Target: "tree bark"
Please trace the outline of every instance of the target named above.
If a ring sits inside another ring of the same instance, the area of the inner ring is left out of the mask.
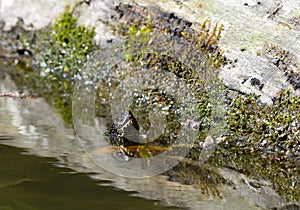
[[[243,93],[254,93],[261,96],[261,101],[269,104],[279,91],[291,88],[293,94],[300,95],[300,2],[295,0],[278,1],[270,0],[261,1],[257,0],[246,0],[242,1],[236,0],[192,0],[188,1],[178,0],[164,0],[160,1],[148,0],[136,0],[137,4],[145,7],[154,14],[159,9],[168,13],[173,14],[192,23],[191,28],[197,31],[197,26],[209,18],[214,23],[224,24],[224,29],[219,45],[224,51],[225,56],[230,60],[229,64],[222,67],[219,76],[224,80],[224,84],[230,89]],[[0,6],[0,20],[5,21],[5,29],[9,29],[16,21],[17,17],[23,17],[26,26],[31,23],[37,28],[42,27],[52,21],[63,11],[65,6],[70,3],[81,3],[77,10],[79,22],[88,26],[95,27],[97,34],[95,38],[99,44],[103,44],[108,40],[115,38],[111,31],[105,23],[110,21],[112,16],[116,13],[115,8],[120,2],[132,4],[132,1],[112,1],[108,0],[98,1],[91,0],[87,1],[54,1],[50,0],[47,6],[40,1],[35,2],[19,0],[12,1],[8,0],[2,0]],[[33,4],[29,8],[28,4]]]

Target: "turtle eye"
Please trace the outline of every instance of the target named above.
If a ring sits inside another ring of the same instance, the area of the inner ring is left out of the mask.
[[[104,133],[105,138],[106,137],[110,137],[109,138],[111,137],[111,133],[110,130],[106,130]]]
[[[116,120],[116,122],[121,124],[124,120],[122,117],[118,117]]]

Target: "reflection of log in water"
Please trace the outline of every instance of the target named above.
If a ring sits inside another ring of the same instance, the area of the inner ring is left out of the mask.
[[[210,197],[217,197],[222,198],[222,195],[219,193],[223,190],[222,186],[227,183],[227,180],[222,177],[218,172],[217,168],[204,164],[200,164],[196,161],[185,159],[172,169],[163,174],[169,176],[169,180],[182,183],[182,184],[191,185],[200,190],[202,194],[206,195]]]
[[[101,148],[91,151],[91,153],[95,154],[100,153],[107,153],[111,152],[115,150],[116,151],[120,150],[120,148],[125,149],[130,153],[132,153],[136,155],[136,157],[146,158],[144,152],[147,151],[148,151],[149,156],[147,157],[155,156],[163,152],[171,149],[176,147],[180,149],[180,148],[187,147],[186,145],[179,145],[175,146],[173,145],[172,147],[154,146],[149,145],[147,146],[142,145],[130,146],[126,147],[111,145],[113,146]],[[144,155],[141,155],[142,152]]]
[[[4,141],[9,140],[13,140],[14,138],[14,137],[10,135],[2,134],[0,132],[0,141],[3,140]]]
[[[220,194],[220,190],[222,189],[222,185],[226,183],[226,180],[218,173],[218,169],[204,164],[200,164],[199,161],[195,161],[190,159],[183,159],[178,165],[163,174],[168,176],[169,181],[183,183],[181,184],[191,185],[200,190],[204,194],[210,197],[222,197]],[[135,154],[135,158],[145,158],[145,150],[153,156],[157,155],[168,150],[176,150],[187,146],[185,145],[178,145],[170,147],[154,146],[144,146],[140,145],[138,146],[134,146],[126,147],[127,150],[131,150]],[[91,151],[92,154],[103,153],[108,153],[120,150],[120,146],[111,146],[98,149]],[[171,156],[154,160],[157,161],[165,161],[165,158],[176,158],[181,159],[181,157]],[[147,156],[151,158],[151,155]]]

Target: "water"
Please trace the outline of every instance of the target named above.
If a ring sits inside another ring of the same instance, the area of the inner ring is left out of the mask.
[[[128,180],[106,172],[93,163],[85,154],[81,149],[75,137],[72,129],[66,128],[62,119],[42,98],[35,100],[24,100],[8,98],[0,98],[0,105],[0,210],[17,209],[44,209],[140,209],[170,209],[172,204],[165,202],[164,205],[158,200],[159,196],[152,197],[148,194],[153,194],[155,184],[149,184],[150,180]],[[7,76],[5,79],[0,81],[0,92],[9,92],[17,89],[13,82]],[[144,190],[146,194],[142,195],[140,194]],[[152,191],[147,189],[151,185]]]
[[[23,210],[44,209],[42,210],[63,209],[81,210],[88,209],[120,209],[124,210],[145,209],[168,209],[172,208],[159,205],[157,201],[144,199],[136,197],[132,197],[132,192],[128,192],[109,186],[110,182],[93,180],[85,174],[76,172],[70,169],[54,166],[58,161],[54,158],[39,157],[32,155],[27,155],[25,150],[5,145],[0,145],[0,167],[0,210],[22,209]]]
[[[219,173],[235,187],[224,185],[219,189],[222,198],[204,195],[200,186],[186,185],[169,181],[169,177],[161,175],[140,179],[131,179],[115,175],[104,170],[94,163],[82,150],[76,138],[72,129],[66,127],[60,115],[41,98],[35,100],[0,98],[0,210],[9,209],[112,209],[170,209],[172,205],[192,209],[211,209],[215,210],[238,209],[259,209],[259,205],[266,209],[280,205],[280,197],[270,188],[268,183],[263,185],[257,190],[249,186],[250,179],[239,173],[231,170],[218,169]],[[0,79],[0,92],[9,92],[17,89],[12,80],[7,77]]]
[[[76,138],[72,129],[66,127],[60,115],[41,98],[34,100],[1,98],[0,105],[0,210],[9,209],[106,209],[170,209],[174,206],[198,210],[203,209],[223,210],[230,209],[260,209],[255,206],[256,200],[248,202],[249,193],[247,187],[240,188],[244,196],[241,196],[239,191],[236,192],[225,186],[222,192],[222,198],[208,196],[202,193],[200,186],[186,185],[169,181],[169,177],[161,175],[140,179],[132,179],[115,175],[104,170],[93,162],[82,150]],[[0,92],[7,92],[18,89],[8,77],[0,81]],[[222,175],[232,177],[231,172]],[[255,200],[259,194],[253,194]]]

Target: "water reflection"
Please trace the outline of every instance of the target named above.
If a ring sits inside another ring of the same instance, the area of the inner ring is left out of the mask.
[[[255,204],[245,199],[249,192],[243,189],[243,196],[235,193],[232,189],[226,188],[222,194],[223,198],[209,197],[201,192],[200,186],[186,185],[169,181],[169,177],[163,176],[157,176],[145,179],[130,179],[114,175],[105,171],[92,162],[82,150],[74,136],[73,130],[65,127],[61,117],[47,104],[41,98],[34,101],[24,100],[16,100],[3,98],[0,102],[0,136],[0,143],[16,147],[25,148],[27,152],[35,156],[20,155],[25,150],[12,149],[4,146],[0,148],[0,180],[1,184],[0,195],[0,209],[51,209],[59,209],[62,204],[61,209],[76,209],[90,205],[90,209],[98,208],[105,209],[110,205],[110,209],[125,209],[146,208],[151,209],[164,208],[168,209],[171,207],[163,207],[154,205],[160,202],[167,206],[180,206],[192,209],[242,209],[256,209]],[[30,135],[20,133],[20,129],[24,126],[28,128],[30,125],[35,127],[39,138],[30,138]],[[12,81],[7,78],[0,85],[0,92],[8,91]],[[11,123],[16,114],[20,116],[19,124],[14,126]],[[127,192],[135,192],[134,195],[152,200],[149,202],[142,199],[131,198],[132,193]],[[16,106],[18,110],[23,110],[16,113],[11,110],[10,106]],[[92,180],[105,180],[110,182],[96,181]],[[57,159],[44,158],[40,157],[53,157]],[[117,187],[122,191],[116,191]]]
[[[156,206],[157,202],[153,200],[159,200],[168,206],[181,206],[193,209],[258,209],[257,205],[267,207],[280,206],[280,198],[273,191],[269,191],[265,194],[259,192],[269,189],[268,185],[257,192],[248,187],[242,175],[235,172],[236,176],[230,171],[222,174],[231,184],[220,189],[221,198],[204,195],[198,185],[183,185],[177,182],[171,182],[167,176],[158,176],[145,179],[129,179],[106,172],[92,162],[82,150],[74,136],[74,131],[65,127],[61,117],[47,104],[41,98],[33,101],[1,98],[0,103],[0,143],[27,149],[26,151],[34,156],[28,156],[20,154],[25,151],[5,146],[0,146],[0,209],[81,209],[92,209],[96,208],[125,209],[145,208],[152,209],[164,208],[169,209],[169,207]],[[4,92],[17,89],[7,76],[5,80],[0,81],[0,91]],[[31,138],[30,129],[25,129],[26,133],[21,132],[24,127],[28,128],[34,126],[39,138]],[[152,200],[148,201],[131,197],[133,191],[136,196]],[[20,119],[13,126],[12,119]],[[40,157],[55,157],[56,159]],[[95,181],[93,180],[105,180],[109,181]],[[117,192],[116,188],[121,189]]]
[[[70,169],[57,167],[53,165],[57,160],[53,158],[43,158],[24,154],[24,150],[4,145],[0,145],[0,165],[1,169],[0,178],[0,209],[55,209],[70,209],[74,210],[79,209],[120,209],[124,210],[145,209],[171,209],[171,207],[160,206],[156,200],[147,200],[132,196],[132,192],[127,192],[122,190],[118,190],[110,186],[109,182],[103,181],[96,181],[90,178],[85,174],[75,172]]]

